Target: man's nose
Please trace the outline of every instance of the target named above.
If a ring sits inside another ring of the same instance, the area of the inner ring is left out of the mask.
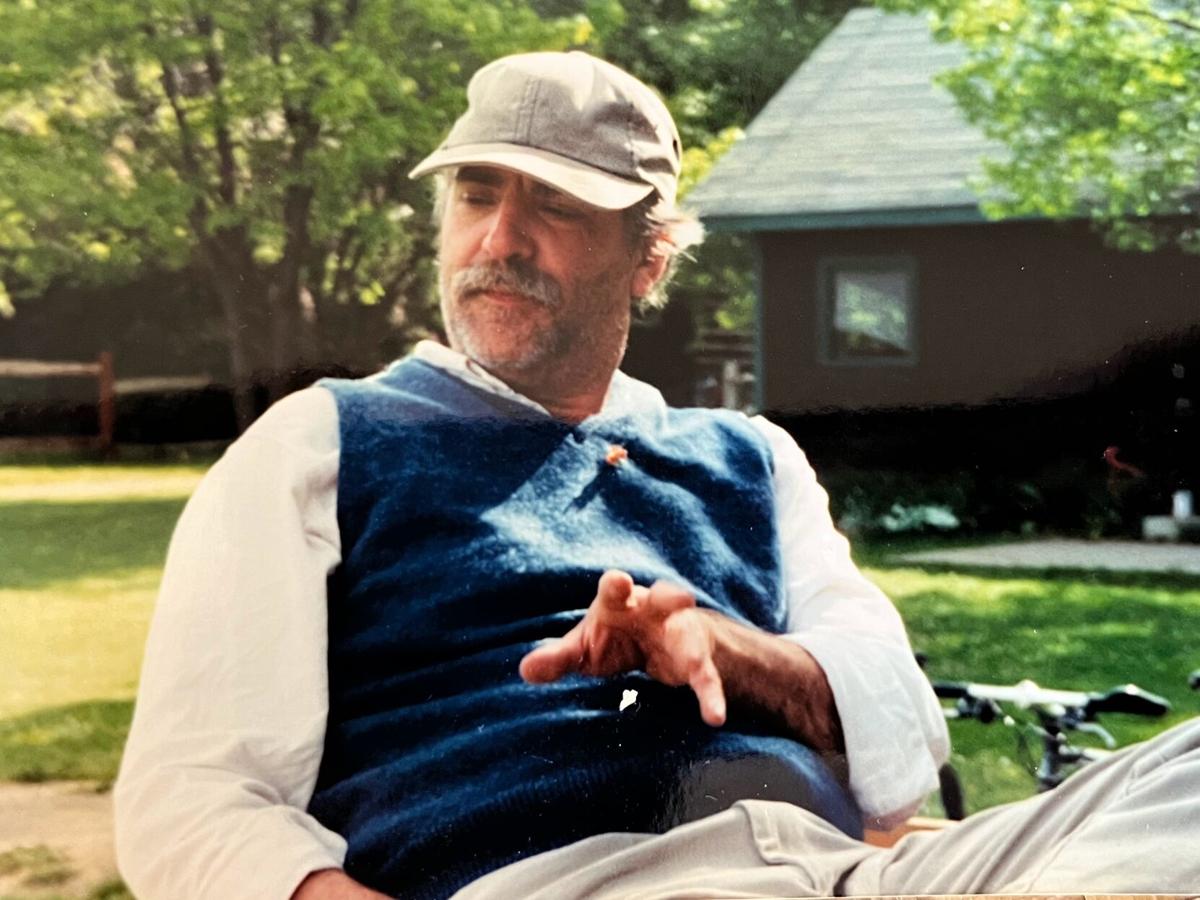
[[[502,260],[515,257],[532,258],[534,245],[529,233],[526,220],[526,213],[520,200],[514,197],[506,196],[499,201],[493,211],[482,245],[485,252],[493,259]]]

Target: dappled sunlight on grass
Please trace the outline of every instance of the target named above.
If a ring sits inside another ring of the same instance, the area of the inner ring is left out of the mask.
[[[131,698],[135,692],[143,647],[169,537],[188,494],[202,475],[204,465],[64,465],[0,465],[0,639],[4,671],[0,683],[0,718],[81,701]]]
[[[134,695],[159,575],[156,568],[138,569],[124,579],[84,580],[38,591],[0,590],[0,620],[6,624],[0,631],[0,659],[4,660],[4,678],[0,680],[0,718],[43,707],[99,698],[128,698]]]
[[[1127,716],[1107,716],[1103,722],[1122,745],[1151,737],[1169,726],[1200,713],[1200,696],[1187,688],[1186,674],[1200,666],[1200,578],[1179,576],[1135,578],[1123,574],[1091,573],[1020,575],[994,570],[967,573],[907,566],[888,567],[875,558],[867,573],[896,603],[906,621],[914,647],[928,655],[927,670],[931,678],[1007,684],[1029,678],[1045,687],[1101,692],[1128,681],[1167,698],[1174,707],[1169,716],[1156,720]],[[977,809],[1032,794],[1034,783],[1020,754],[1016,730],[999,723],[988,725],[968,721],[952,723],[951,732],[970,808]],[[1083,737],[1078,743],[1094,746],[1099,742]]]

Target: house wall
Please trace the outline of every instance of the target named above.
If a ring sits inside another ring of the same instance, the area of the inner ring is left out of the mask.
[[[1000,400],[1035,399],[1070,395],[1109,381],[1132,345],[1166,339],[1200,323],[1200,258],[1168,250],[1150,255],[1107,249],[1086,223],[1015,222],[956,226],[760,234],[762,291],[763,407],[783,413],[957,404],[976,405]],[[818,266],[823,257],[909,256],[916,268],[916,361],[910,365],[830,365],[819,362]]]

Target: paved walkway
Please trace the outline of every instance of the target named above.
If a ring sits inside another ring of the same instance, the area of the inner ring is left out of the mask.
[[[974,566],[1045,569],[1050,568],[1097,569],[1117,571],[1176,572],[1200,576],[1200,545],[1184,544],[1160,544],[1137,541],[1096,541],[1053,539],[998,544],[971,548],[961,548],[910,553],[899,557],[902,561]]]
[[[110,793],[98,793],[93,783],[85,782],[50,782],[31,784],[0,782],[0,855],[6,855],[10,865],[0,872],[0,897],[27,900],[70,898],[93,896],[101,885],[117,877],[112,832],[112,799]],[[43,866],[16,864],[22,858],[44,860]],[[26,854],[16,848],[30,848]]]

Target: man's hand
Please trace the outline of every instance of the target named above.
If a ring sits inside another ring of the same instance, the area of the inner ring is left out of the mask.
[[[366,887],[353,879],[340,869],[325,869],[312,873],[305,878],[293,894],[290,900],[389,900],[388,896]]]
[[[696,608],[695,598],[683,588],[661,581],[648,588],[634,584],[631,576],[611,569],[600,578],[596,597],[581,622],[559,640],[537,647],[520,662],[520,675],[531,684],[555,681],[570,672],[606,677],[638,669],[666,685],[689,685],[698,698],[702,719],[711,726],[721,726],[726,720],[726,702],[721,678],[713,659],[715,640],[710,619]]]
[[[520,663],[520,675],[529,683],[549,683],[570,672],[606,677],[637,669],[667,685],[689,685],[698,698],[703,721],[718,727],[726,721],[726,698],[753,713],[773,719],[785,733],[791,733],[819,751],[840,752],[844,750],[840,721],[829,684],[821,667],[806,650],[794,642],[741,625],[715,611],[698,609],[693,594],[678,586],[659,581],[649,588],[638,586],[625,572],[607,571],[600,579],[597,594],[582,621],[561,639],[547,643],[530,652]]]

